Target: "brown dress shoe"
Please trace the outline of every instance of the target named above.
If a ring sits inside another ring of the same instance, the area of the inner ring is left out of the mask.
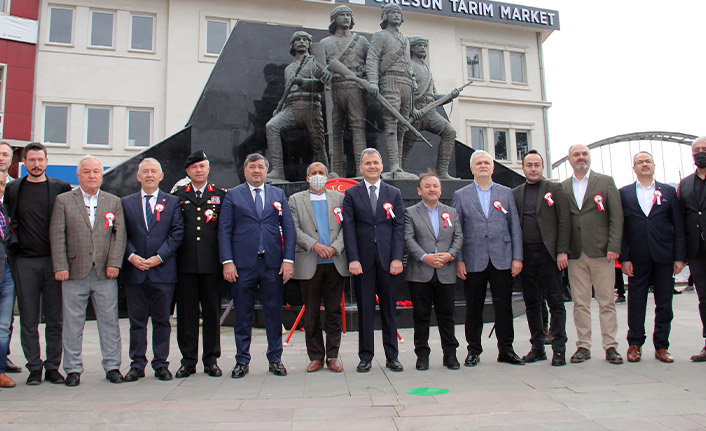
[[[639,362],[641,359],[641,346],[630,345],[627,352],[627,356],[628,362]]]
[[[0,387],[3,388],[14,388],[17,384],[10,378],[5,374],[0,374]]]
[[[338,373],[343,371],[343,369],[341,361],[337,358],[329,358],[326,362],[329,369],[333,372],[334,372]]]
[[[691,361],[696,362],[702,362],[706,361],[706,347],[704,347],[699,354],[691,356],[690,359]]]
[[[315,372],[321,369],[323,365],[323,361],[321,360],[312,360],[309,364],[306,369],[307,372]]]
[[[655,352],[655,358],[665,363],[673,363],[674,359],[672,355],[667,351],[668,350],[663,348],[661,349],[657,349]]]

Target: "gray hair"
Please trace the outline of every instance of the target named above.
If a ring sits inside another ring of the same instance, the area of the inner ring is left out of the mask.
[[[141,170],[144,164],[150,162],[155,163],[158,165],[160,173],[161,172],[163,172],[161,164],[157,159],[149,157],[147,157],[140,162],[138,166],[138,172]]]
[[[633,157],[633,166],[635,163],[635,159],[637,156],[638,155],[642,154],[646,154],[650,156],[653,160],[654,162],[654,158],[652,154],[647,151],[638,151]]]
[[[701,141],[706,142],[706,136],[702,136],[695,138],[692,143],[692,146],[696,143]]]
[[[315,165],[322,165],[326,173],[326,176],[328,176],[328,169],[324,163],[316,161],[317,162],[313,162],[307,167],[306,174],[308,176],[309,176],[311,168]]]
[[[475,150],[471,156],[469,164],[472,166],[475,159],[482,156],[486,156],[490,158],[492,162],[494,160],[493,159],[491,155],[487,152],[483,150]]]
[[[380,153],[377,149],[369,147],[370,148],[365,148],[361,153],[361,161],[363,157],[370,154],[376,154],[382,161],[382,157]]]
[[[245,157],[246,158],[243,165],[244,169],[247,168],[248,164],[261,160],[264,160],[265,165],[267,170],[269,170],[269,163],[268,161],[262,154],[258,153],[252,153]]]
[[[80,173],[80,170],[84,162],[91,160],[97,161],[99,163],[101,172],[102,172],[104,168],[103,164],[100,159],[94,156],[90,155],[86,155],[80,159],[77,165],[77,174]]]
[[[590,148],[584,144],[574,144],[570,146],[568,150],[568,155],[571,155],[571,153],[574,147],[579,145],[584,146],[588,149],[590,153]]]

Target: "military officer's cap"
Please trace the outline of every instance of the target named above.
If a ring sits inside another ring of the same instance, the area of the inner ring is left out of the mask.
[[[204,151],[202,150],[198,150],[194,152],[186,159],[184,167],[185,169],[192,165],[192,164],[200,162],[208,159]]]

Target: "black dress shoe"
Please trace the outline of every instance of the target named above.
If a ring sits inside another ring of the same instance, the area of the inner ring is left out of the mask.
[[[403,371],[403,367],[399,360],[397,358],[393,359],[388,359],[386,362],[386,367],[392,371],[395,372],[401,372]]]
[[[109,371],[106,374],[106,380],[109,380],[111,384],[112,383],[116,384],[121,383],[125,380],[123,376],[118,369],[114,369]]]
[[[617,349],[613,347],[612,347],[606,350],[606,359],[609,363],[614,364],[623,364],[623,360],[622,356],[618,353]]]
[[[464,362],[464,366],[468,367],[472,367],[477,365],[479,363],[480,359],[480,354],[469,352]]]
[[[500,353],[498,356],[497,361],[514,365],[524,365],[524,364],[521,358],[513,351],[511,351],[504,353]]]
[[[78,386],[80,383],[80,374],[78,373],[69,373],[66,377],[64,383],[66,386],[73,387]]]
[[[460,364],[456,357],[455,353],[454,355],[444,355],[442,364],[449,369],[453,370],[457,370],[460,368]]]
[[[177,371],[175,375],[176,378],[185,378],[191,375],[196,373],[196,366],[181,365]]]
[[[21,373],[22,369],[11,361],[9,357],[6,357],[6,373]]]
[[[221,377],[222,375],[222,371],[218,365],[216,364],[218,363],[212,363],[212,364],[204,366],[204,372],[208,374],[209,376],[214,377]]]
[[[282,362],[281,361],[278,361],[274,362],[270,362],[269,365],[269,372],[276,376],[285,376],[287,375],[287,371]]]
[[[534,349],[531,349],[529,353],[523,357],[522,358],[522,362],[525,363],[533,363],[542,360],[546,360],[547,358],[546,352],[543,350],[539,351]]]
[[[429,368],[429,358],[427,357],[418,357],[416,361],[416,366],[415,364],[416,369],[421,371],[428,370]]]
[[[41,369],[36,371],[30,371],[30,373],[27,379],[26,384],[29,385],[40,385],[42,381],[42,373]]]
[[[565,354],[565,352],[561,351],[554,351],[551,363],[552,366],[562,366],[566,365]]]
[[[591,355],[590,350],[587,349],[583,347],[579,347],[575,353],[574,353],[570,359],[571,364],[572,363],[580,363],[591,359]]]
[[[160,367],[155,370],[155,377],[162,381],[168,381],[172,380],[173,377],[171,373],[168,369],[167,367]]]
[[[45,373],[45,380],[46,380],[53,384],[61,384],[65,383],[65,381],[64,377],[60,374],[58,370],[46,370]]]
[[[370,371],[372,366],[371,361],[369,360],[361,360],[358,365],[357,368],[357,372],[362,373],[366,373]]]
[[[131,367],[127,373],[124,377],[124,382],[132,382],[136,381],[140,378],[145,377],[145,371],[134,367]]]
[[[231,374],[231,378],[236,379],[244,377],[249,371],[249,364],[237,363],[233,369]]]

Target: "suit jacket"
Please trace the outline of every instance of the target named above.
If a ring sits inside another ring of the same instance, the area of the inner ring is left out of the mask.
[[[296,229],[296,242],[294,272],[293,279],[310,280],[315,274],[318,259],[318,255],[313,251],[313,247],[318,241],[318,230],[312,208],[309,189],[290,195],[289,204]],[[342,226],[339,222],[334,212],[334,208],[342,209],[344,195],[338,191],[325,190],[328,216],[329,243],[336,251],[333,262],[339,274],[343,276],[349,276],[347,259],[344,244]]]
[[[569,259],[579,259],[583,250],[589,258],[606,257],[608,252],[620,253],[623,233],[623,217],[622,206],[619,193],[612,177],[595,172],[591,170],[581,210],[579,210],[573,190],[572,181],[573,175],[561,183],[569,199],[569,205],[571,217],[571,229],[569,253]],[[599,194],[602,198],[604,210],[600,211],[597,204],[594,200]]]
[[[120,198],[104,191],[99,192],[94,226],[90,226],[90,220],[87,213],[81,188],[77,188],[56,197],[50,228],[51,249],[54,272],[69,270],[69,280],[83,280],[88,276],[94,263],[97,276],[102,280],[106,279],[106,266],[121,268],[126,244],[126,228]],[[107,221],[106,213],[115,216],[111,227]]]
[[[489,212],[487,219],[484,213],[476,189],[475,183],[473,180],[470,184],[456,191],[453,198],[452,205],[457,211],[463,232],[463,251],[458,257],[459,261],[465,262],[467,272],[479,272],[485,270],[490,262],[496,269],[506,270],[511,268],[512,260],[523,260],[521,227],[515,203],[511,189],[493,182],[491,186],[491,195]],[[493,206],[497,200],[507,212],[506,214]]]
[[[123,266],[123,276],[122,281],[126,284],[142,284],[146,279],[158,283],[177,283],[177,269],[176,254],[183,238],[183,221],[178,198],[159,189],[157,196],[157,204],[162,204],[165,208],[160,214],[160,218],[158,222],[156,209],[149,231],[145,225],[143,201],[139,192],[122,198],[123,208],[127,231],[127,244],[125,252],[125,262]],[[145,259],[154,256],[159,255],[163,262],[159,265],[146,271],[142,271],[136,268],[127,260],[133,253]]]
[[[228,190],[221,210],[219,226],[219,246],[221,263],[232,259],[237,269],[254,267],[256,263],[261,231],[264,236],[265,262],[269,268],[279,268],[284,259],[295,260],[296,231],[286,196],[282,190],[268,184],[264,184],[264,208],[261,220],[257,215],[253,198],[248,183],[244,183]],[[282,216],[274,206],[275,201],[280,203],[282,208]]]
[[[439,235],[435,236],[429,215],[425,205],[421,201],[411,207],[405,209],[405,243],[408,253],[405,275],[407,281],[425,283],[432,279],[434,272],[434,268],[421,261],[421,257],[425,254],[434,254],[437,249],[439,253],[449,252],[455,259],[461,251],[463,244],[463,234],[456,210],[452,207],[441,203],[438,204],[439,214]],[[455,265],[452,260],[436,270],[439,281],[445,284],[456,284],[456,278]],[[450,219],[448,223],[443,217],[443,213],[448,213]]]
[[[345,245],[349,262],[360,261],[363,271],[370,270],[374,265],[374,252],[376,249],[381,264],[385,269],[389,269],[391,261],[396,259],[402,260],[404,244],[404,207],[399,189],[381,181],[375,214],[373,212],[365,182],[363,181],[346,190],[343,202],[343,210],[344,218],[343,225]],[[382,206],[386,203],[390,203],[395,217],[387,218],[387,212]]]
[[[555,262],[559,253],[568,253],[569,249],[570,227],[570,216],[568,199],[561,185],[541,178],[539,187],[536,208],[536,216],[543,243]],[[523,230],[524,200],[526,183],[513,189],[513,194]],[[554,202],[551,206],[549,200],[545,199],[546,193],[551,193],[550,199]]]
[[[685,223],[687,254],[688,258],[692,259],[697,256],[702,238],[706,238],[706,199],[702,196],[696,196],[694,183],[698,180],[696,171],[680,181],[679,187],[678,196],[685,219]]]
[[[624,187],[619,190],[621,198],[624,217],[624,223],[620,262],[630,261],[634,264],[651,263],[671,264],[676,261],[686,261],[686,241],[682,209],[677,197],[676,191],[672,186],[655,181],[655,189],[661,192],[660,205],[654,202],[648,217],[643,213],[638,201],[636,191],[636,182]]]

